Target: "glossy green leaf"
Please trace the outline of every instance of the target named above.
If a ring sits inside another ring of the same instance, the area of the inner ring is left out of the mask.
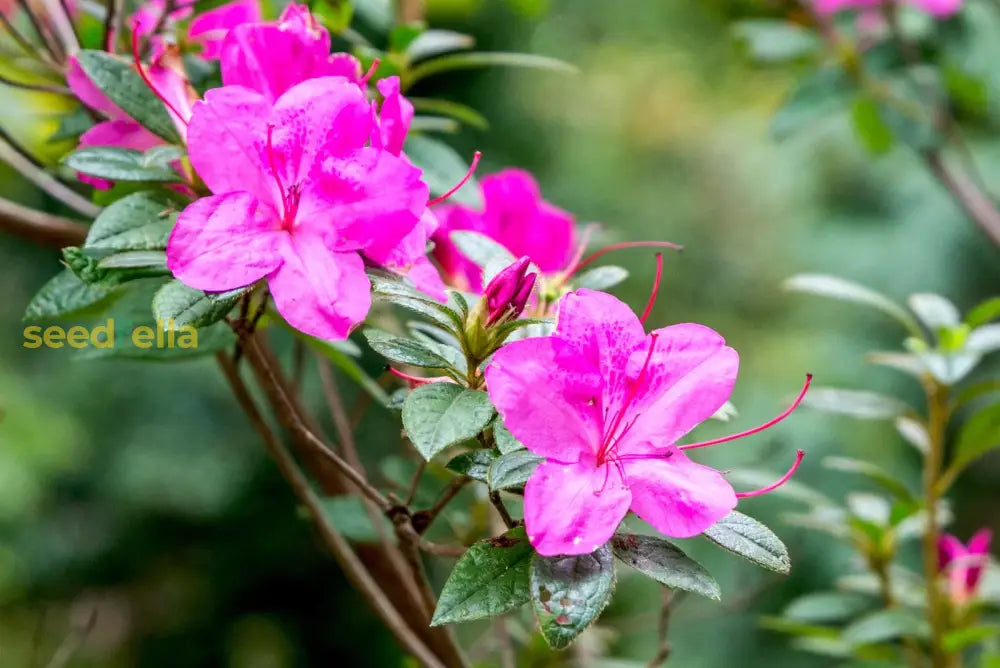
[[[579,71],[576,67],[561,60],[536,54],[499,52],[471,52],[445,55],[421,62],[410,71],[408,79],[409,85],[428,77],[445,72],[457,70],[496,66],[533,68],[565,73],[574,74]]]
[[[857,620],[844,629],[843,639],[853,645],[863,645],[884,642],[903,637],[925,637],[927,633],[927,624],[925,620],[919,617],[912,611],[900,609],[890,609],[869,614]]]
[[[405,52],[411,62],[416,62],[446,53],[471,49],[475,43],[474,38],[470,35],[449,30],[429,29],[424,31],[410,42]]]
[[[799,622],[824,624],[842,622],[853,618],[870,608],[872,604],[870,599],[859,593],[835,592],[814,592],[795,599],[784,609],[783,616]]]
[[[118,286],[85,283],[69,269],[65,269],[44,284],[28,303],[24,316],[24,320],[49,320],[73,316],[102,305],[119,292]]]
[[[611,543],[614,555],[626,564],[662,584],[668,587],[693,592],[712,599],[719,600],[721,595],[718,583],[703,567],[684,553],[680,548],[658,537],[633,534],[616,534],[612,539]]]
[[[411,285],[398,280],[377,275],[369,274],[373,289],[373,300],[391,303],[428,318],[453,333],[462,328],[463,320],[455,310],[444,304],[439,303],[429,296],[421,292]]]
[[[425,368],[438,369],[449,369],[453,366],[449,361],[419,341],[395,335],[369,326],[362,332],[373,350],[392,362]]]
[[[835,276],[816,274],[800,274],[787,279],[783,284],[784,289],[827,297],[873,307],[892,317],[905,327],[907,331],[920,338],[923,333],[918,324],[906,310],[885,296],[859,284]]]
[[[237,303],[242,291],[233,291],[216,295],[209,295],[202,291],[190,288],[176,279],[165,284],[155,295],[152,302],[152,309],[155,318],[162,323],[172,322],[175,328],[187,325],[200,328],[216,323],[225,317]]]
[[[176,182],[181,180],[180,175],[171,167],[151,161],[143,153],[130,149],[106,146],[91,146],[77,149],[64,158],[64,164],[71,169],[85,174],[115,181]]]
[[[492,263],[497,263],[503,267],[508,266],[517,259],[508,249],[493,239],[479,232],[463,230],[453,232],[449,235],[451,241],[455,244],[461,253],[474,263],[485,270]],[[484,283],[488,282],[484,276]]]
[[[166,270],[166,256],[163,251],[155,250],[136,250],[134,251],[126,251],[107,256],[99,261],[98,268],[105,269],[148,268]]]
[[[873,392],[813,386],[803,399],[802,404],[822,411],[849,416],[861,419],[892,419],[904,414],[912,413],[912,409],[905,403],[895,398]]]
[[[493,434],[496,445],[500,452],[505,455],[519,450],[524,449],[524,445],[514,437],[498,417],[493,424]]]
[[[615,581],[612,551],[608,545],[598,547],[592,554],[573,556],[544,557],[536,554],[531,561],[530,585],[532,605],[544,639],[552,649],[564,649],[592,623],[596,620],[611,599]]]
[[[615,286],[624,281],[629,275],[627,270],[621,267],[612,265],[605,265],[588,270],[578,275],[571,280],[574,287],[583,288],[602,291]]]
[[[457,562],[442,590],[431,622],[431,626],[468,621],[496,616],[517,608],[530,600],[529,574],[534,553],[525,535],[523,527],[515,527],[499,537],[478,541]]]
[[[488,472],[488,483],[491,490],[503,490],[524,485],[544,458],[537,455],[527,450],[521,449],[503,455],[495,460],[491,465]]]
[[[490,465],[499,457],[499,452],[494,449],[484,449],[480,448],[457,455],[445,465],[448,469],[481,482],[487,482]]]
[[[1000,404],[993,404],[982,409],[975,413],[962,425],[957,437],[952,461],[948,469],[956,471],[961,471],[972,462],[988,452],[1000,446]]]
[[[781,573],[789,573],[791,565],[787,549],[780,539],[764,525],[756,520],[733,510],[729,515],[707,529],[703,535],[721,547],[764,568]]]
[[[177,197],[162,191],[142,191],[127,196],[111,204],[100,213],[89,230],[85,244],[89,248],[121,250],[161,250],[166,248],[167,241],[173,225],[174,215],[184,206]]]
[[[80,66],[95,85],[122,110],[141,125],[170,143],[179,143],[181,138],[173,121],[164,105],[144,82],[132,64],[104,51],[82,50],[77,55]]]
[[[429,461],[433,456],[452,445],[475,437],[492,421],[495,411],[485,392],[477,390],[470,390],[453,383],[440,382],[423,385],[411,391],[403,406],[402,413],[403,425],[409,438],[422,456]]]
[[[988,323],[1000,317],[1000,297],[995,297],[986,300],[980,303],[967,313],[964,321],[972,328],[975,328]]]
[[[878,103],[871,98],[862,96],[855,99],[851,106],[851,117],[855,132],[867,150],[873,154],[880,154],[885,153],[891,149],[894,143],[894,138],[892,132],[883,119],[880,112]]]

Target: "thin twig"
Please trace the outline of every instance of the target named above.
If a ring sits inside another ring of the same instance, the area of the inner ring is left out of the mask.
[[[656,653],[647,665],[647,668],[658,668],[667,662],[672,650],[668,637],[671,609],[674,595],[672,591],[665,587],[662,589],[661,608],[658,629],[658,648]]]
[[[116,49],[116,43],[120,34],[124,7],[124,0],[107,0],[105,16],[102,33],[101,45],[109,52],[115,53]]]
[[[97,609],[93,608],[90,612],[83,624],[76,628],[73,628],[57,649],[51,660],[47,665],[47,668],[64,668],[81,648],[85,640],[92,630],[97,620]]]
[[[987,195],[970,179],[966,175],[948,167],[940,151],[933,150],[923,152],[922,157],[925,164],[931,172],[949,192],[954,200],[962,209],[989,237],[995,245],[1000,245],[1000,215],[993,200]]]
[[[418,545],[421,550],[433,555],[460,558],[469,548],[463,545],[451,545],[435,543],[422,538]]]
[[[87,226],[79,222],[32,209],[0,197],[0,230],[49,246],[60,248],[80,244],[84,241],[88,230]]]
[[[58,63],[63,63],[66,54],[62,52],[58,43],[43,26],[30,4],[27,0],[16,0],[23,13],[27,15],[32,26],[46,50],[53,60]]]
[[[72,18],[67,8],[65,0],[42,0],[48,18],[51,22],[54,29],[55,35],[59,42],[61,51],[68,56],[74,55],[80,48],[79,38],[73,25]]]
[[[386,625],[404,648],[415,656],[422,664],[436,668],[444,668],[444,664],[439,661],[430,650],[413,632],[339,532],[325,520],[320,502],[290,453],[266,423],[232,361],[221,351],[216,357],[238,401],[254,427],[264,440],[279,469],[298,498],[309,511],[325,543],[353,585],[363,594],[379,617]]]
[[[28,90],[52,93],[69,96],[73,96],[72,92],[68,87],[59,85],[49,84],[40,84],[16,81],[0,74],[0,83],[13,87]]]
[[[78,193],[56,179],[41,167],[31,154],[17,144],[6,131],[0,128],[0,159],[7,163],[17,171],[51,196],[83,215],[89,217],[94,217],[100,212],[100,208]]]
[[[43,54],[22,35],[13,25],[4,13],[0,11],[0,20],[5,30],[20,47],[31,57],[45,62],[51,64],[46,54]]]
[[[421,459],[412,478],[407,496],[404,504],[408,506],[412,504],[418,489],[420,480],[426,466],[426,462],[422,459]]]
[[[512,528],[515,523],[502,501],[499,492],[494,491],[490,493],[489,499],[498,512],[501,518],[508,529]]]
[[[472,479],[464,475],[452,479],[449,484],[442,492],[431,508],[423,513],[423,520],[420,529],[420,533],[424,533],[430,526],[433,521],[443,510],[460,492]]]

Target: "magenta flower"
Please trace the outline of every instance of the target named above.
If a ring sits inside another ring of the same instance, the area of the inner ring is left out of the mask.
[[[230,30],[221,48],[220,63],[223,84],[244,86],[258,92],[272,102],[294,85],[312,78],[330,76],[342,76],[356,83],[361,79],[360,65],[356,59],[345,53],[330,54],[330,35],[310,13],[306,6],[293,3],[285,8],[277,23],[247,23]]]
[[[208,59],[216,60],[220,57],[224,41],[230,31],[237,26],[245,24],[252,24],[260,22],[262,18],[258,0],[235,0],[198,15],[193,19],[188,27],[187,36],[189,40],[202,45],[201,57]]]
[[[815,0],[815,10],[822,14],[832,14],[845,9],[857,9],[862,10],[876,8],[883,4],[884,0]],[[961,9],[963,0],[906,0],[912,5],[938,18],[945,18],[956,13]]]
[[[774,484],[754,492],[736,493],[718,470],[692,462],[683,451],[733,440],[767,428],[790,414],[802,399],[776,418],[750,431],[702,443],[677,445],[679,439],[718,410],[729,397],[737,374],[738,356],[715,331],[697,324],[678,324],[646,334],[639,319],[623,302],[605,293],[581,289],[562,296],[554,335],[515,341],[498,350],[485,372],[488,392],[509,430],[530,450],[545,458],[525,485],[524,514],[529,541],[541,555],[590,553],[609,540],[629,509],[667,536],[682,538],[697,535],[728,514],[736,505],[738,497],[762,494],[782,484],[796,470],[802,451],[787,474]]]
[[[367,145],[376,130],[364,89],[339,76],[307,80],[287,90],[272,104],[266,96],[238,85],[209,90],[203,102],[196,103],[188,130],[189,155],[193,167],[214,195],[194,202],[181,213],[168,243],[166,263],[175,276],[190,287],[210,291],[228,291],[266,278],[277,310],[293,327],[320,338],[344,338],[368,313],[371,293],[361,254],[378,263],[417,225],[427,205],[428,191],[417,169],[402,158]]]
[[[479,292],[482,288],[481,269],[462,254],[449,238],[450,232],[458,230],[469,230],[481,233],[500,243],[516,256],[527,255],[543,273],[553,273],[565,268],[573,256],[576,245],[574,219],[571,214],[543,200],[537,182],[529,173],[518,169],[507,169],[485,177],[480,180],[484,205],[483,211],[461,205],[448,205],[440,207],[437,211],[441,224],[433,238],[435,243],[433,255],[442,268],[448,282],[458,288]]]
[[[939,563],[939,571],[947,577],[949,596],[953,604],[960,606],[967,604],[976,595],[983,570],[987,562],[993,533],[988,529],[981,529],[970,539],[967,546],[953,535],[945,534],[940,537],[938,545]]]
[[[530,264],[530,260],[527,256],[523,256],[498,273],[483,290],[487,305],[487,317],[486,326],[489,327],[501,320],[512,320],[520,316],[528,302],[537,277],[535,272],[527,273]]]

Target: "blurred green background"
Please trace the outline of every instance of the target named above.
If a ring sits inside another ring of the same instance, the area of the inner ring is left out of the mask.
[[[740,414],[731,424],[703,426],[705,438],[758,424],[780,410],[810,371],[824,385],[880,390],[919,402],[919,390],[907,377],[863,363],[864,351],[898,347],[902,333],[879,314],[781,292],[781,279],[803,271],[840,274],[901,299],[911,292],[934,291],[951,297],[963,311],[997,290],[997,253],[904,148],[875,160],[858,145],[844,115],[833,115],[792,139],[777,144],[768,134],[769,118],[794,80],[794,72],[749,68],[730,37],[731,1],[430,0],[429,23],[476,34],[479,49],[527,51],[565,59],[581,69],[576,77],[517,69],[453,73],[422,82],[413,94],[446,96],[481,109],[492,124],[488,131],[464,130],[450,142],[464,155],[483,150],[481,173],[521,165],[537,174],[547,199],[604,228],[603,241],[662,238],[684,244],[684,253],[666,256],[664,286],[649,325],[697,321],[718,329],[741,354],[742,369],[733,398]],[[28,299],[58,268],[58,254],[12,238],[1,238],[0,336],[0,667],[42,666],[60,649],[73,649],[75,630],[97,618],[69,666],[277,668],[327,665],[400,666],[400,654],[323,551],[209,360],[164,364],[73,360],[66,350],[23,349],[21,314]],[[759,628],[756,620],[803,592],[831,588],[834,578],[852,568],[851,555],[828,539],[780,522],[789,502],[774,496],[745,501],[740,509],[770,524],[789,546],[794,566],[790,577],[775,577],[696,539],[682,546],[711,570],[724,589],[721,603],[686,598],[671,618],[672,666],[820,666],[824,661],[789,649],[787,638]],[[836,497],[865,483],[820,468],[821,456],[833,453],[870,459],[917,482],[917,459],[890,425],[839,419],[804,410],[766,434],[711,449],[700,460],[723,469],[786,469],[797,446],[808,453],[797,479]],[[660,591],[648,580],[626,576],[601,621],[566,655],[538,653],[538,664],[641,665],[654,653]],[[956,494],[957,533],[963,538],[981,525],[1000,530],[996,513],[999,459],[991,456],[962,478]],[[638,307],[646,300],[654,268],[652,253],[633,249],[611,259],[633,272],[616,293]],[[37,120],[53,107],[31,113],[5,88],[2,125],[17,136],[44,137]],[[395,416],[375,408],[362,425],[361,443],[375,443],[398,430]],[[41,208],[54,206],[5,170],[0,185],[2,195]],[[984,135],[974,143],[986,175],[996,174],[998,150]],[[461,630],[466,641],[488,642],[489,626]],[[375,373],[381,363],[372,357],[364,362]]]

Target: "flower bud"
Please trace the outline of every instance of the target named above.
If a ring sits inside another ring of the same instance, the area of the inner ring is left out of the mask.
[[[956,537],[946,534],[941,536],[938,546],[939,564],[939,571],[947,579],[947,594],[953,605],[963,606],[976,596],[985,565],[988,557],[992,534],[987,528],[976,533],[966,546]]]
[[[487,315],[486,326],[491,327],[499,321],[515,319],[521,314],[527,303],[537,277],[536,273],[526,273],[531,261],[527,256],[523,256],[494,276],[483,292],[487,308]]]

